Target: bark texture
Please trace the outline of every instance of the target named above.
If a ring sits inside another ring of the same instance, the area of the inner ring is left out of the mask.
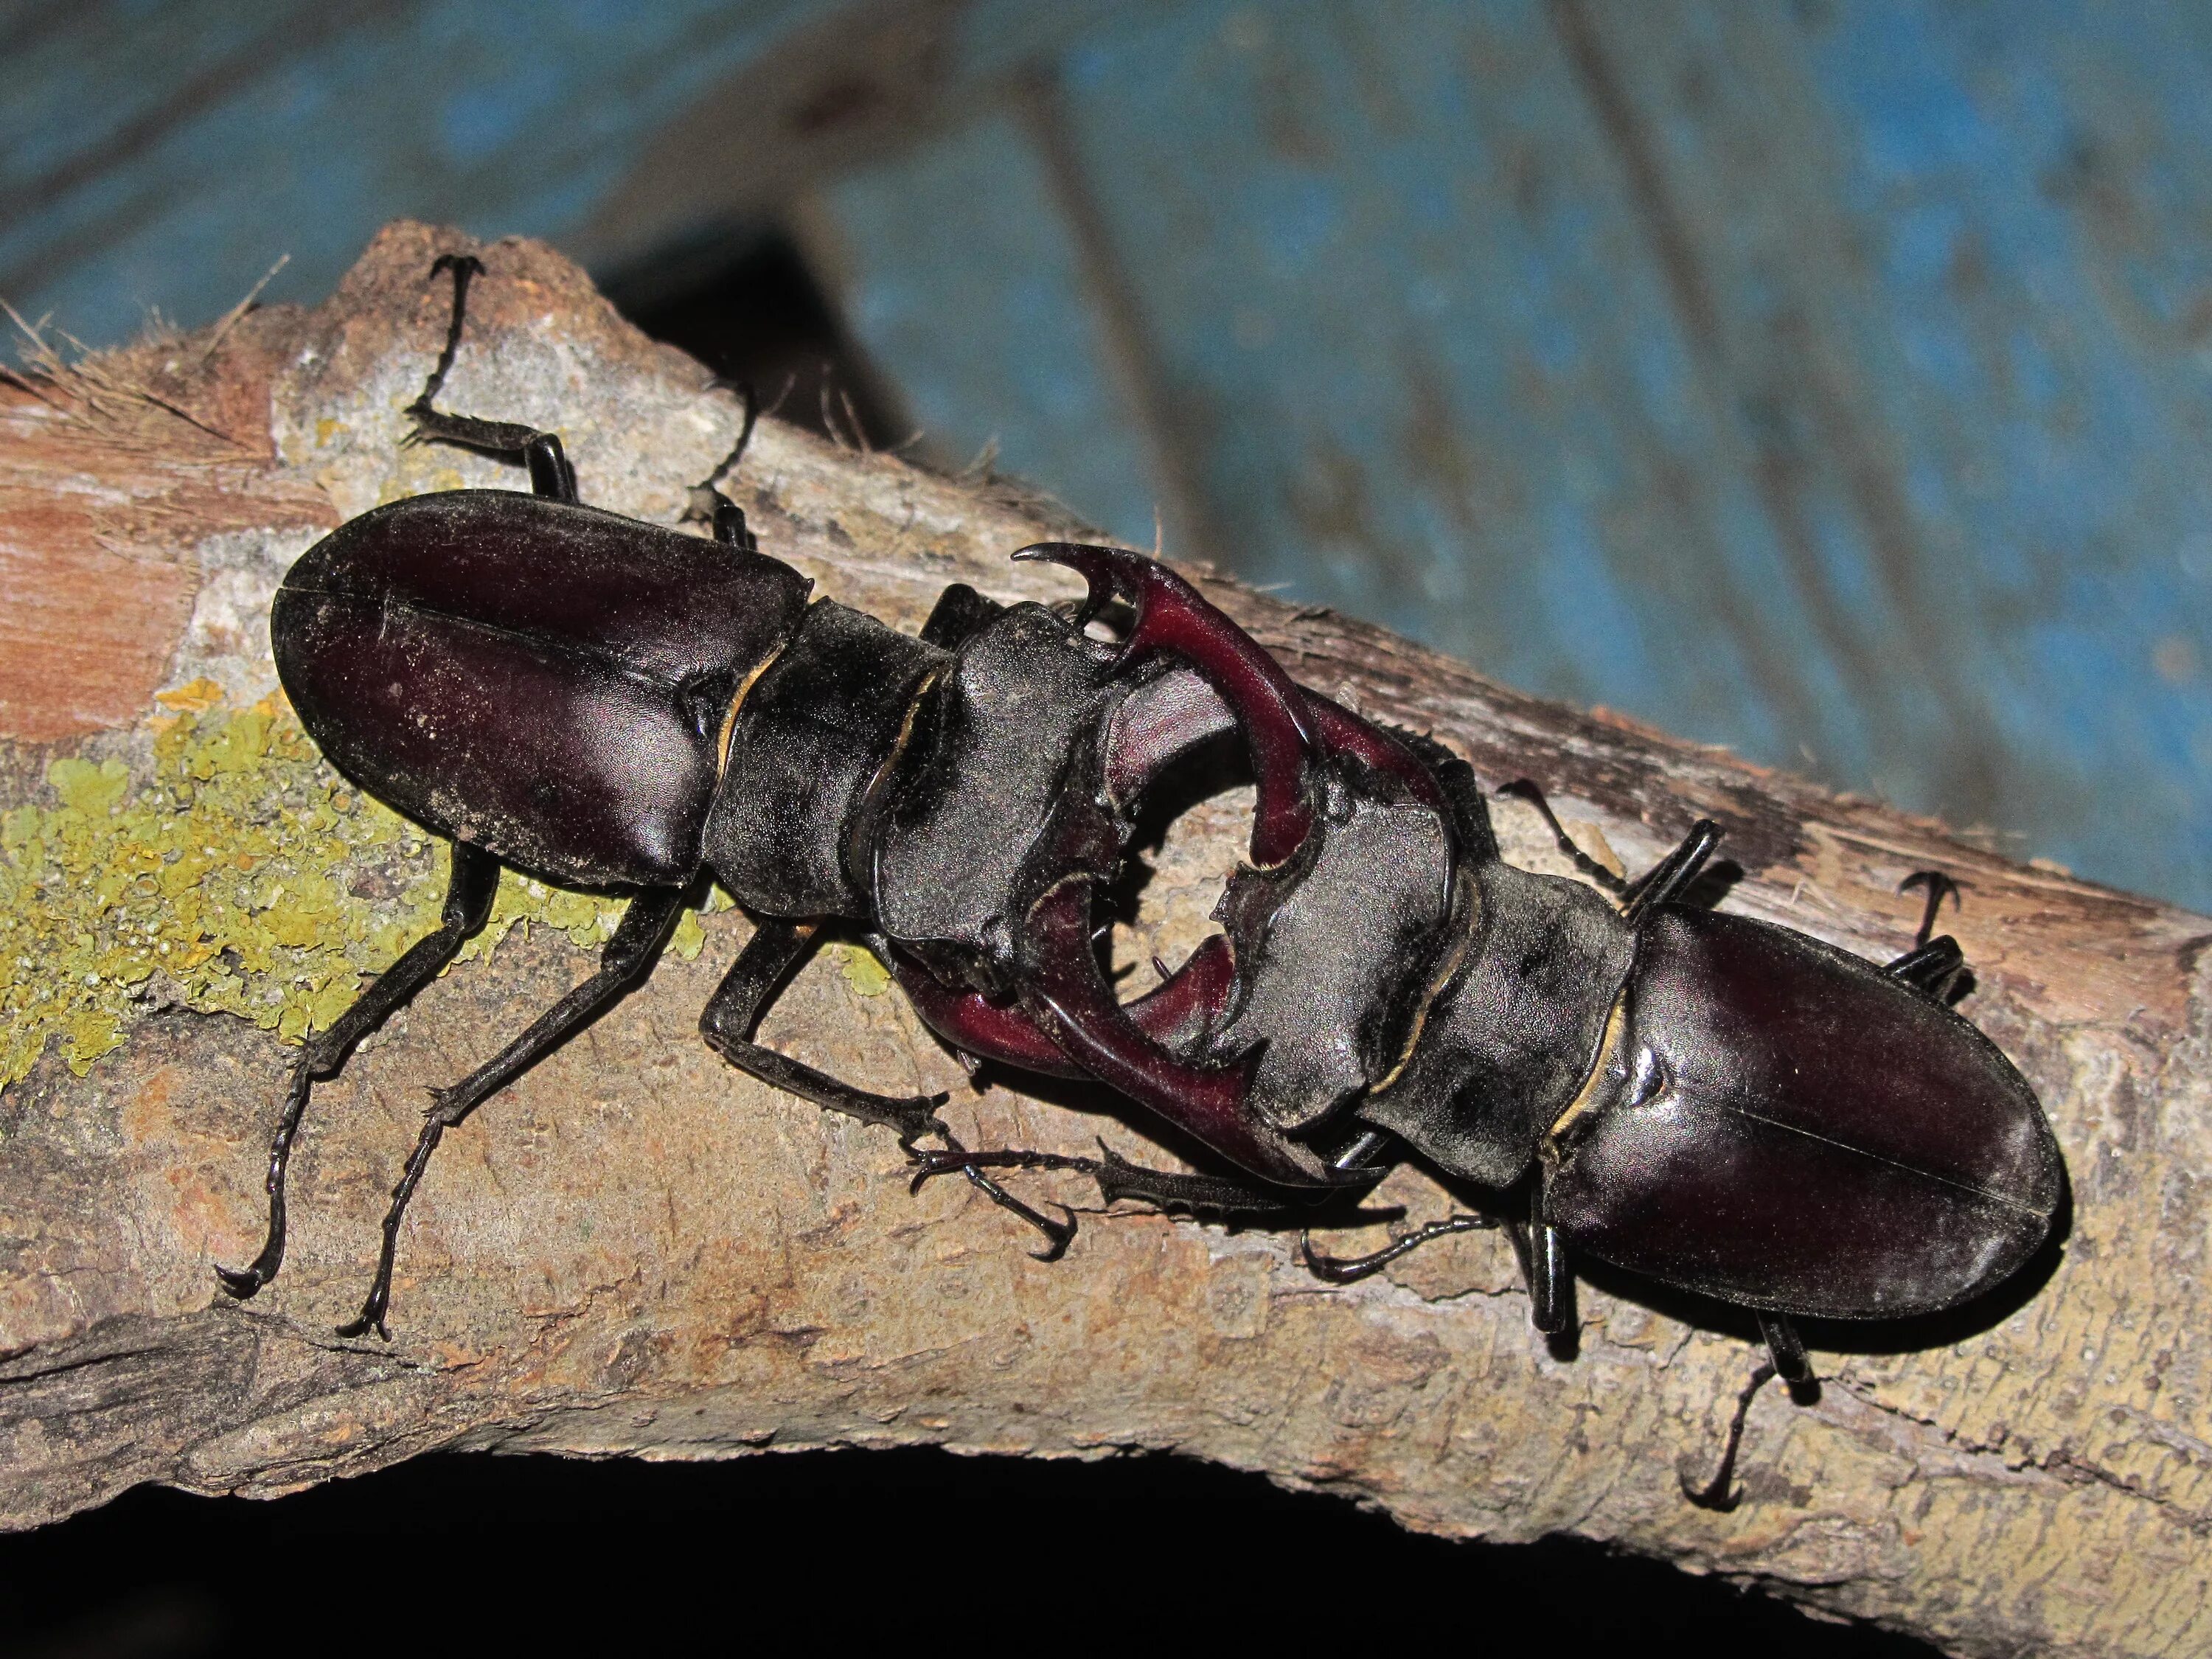
[[[333,1337],[368,1283],[380,1213],[425,1100],[587,971],[591,958],[544,927],[454,969],[318,1092],[294,1167],[291,1255],[276,1285],[242,1306],[217,1294],[210,1264],[246,1261],[259,1242],[261,1168],[292,1052],[270,1030],[154,997],[81,1077],[54,1046],[0,1101],[0,1524],[39,1525],[145,1482],[270,1495],[447,1446],[710,1458],[757,1449],[933,1443],[976,1452],[1085,1456],[1164,1448],[1358,1497],[1421,1530],[1512,1540],[1569,1530],[1917,1633],[1962,1654],[2193,1655],[2212,1649],[2212,1318],[2207,1311],[2207,920],[2008,860],[1942,829],[1631,725],[1520,696],[1401,640],[1206,579],[1207,590],[1308,684],[1455,746],[1489,783],[1528,775],[1636,869],[1709,814],[1743,875],[1724,902],[1881,959],[1908,941],[1918,907],[1899,880],[1934,866],[1966,886],[1955,921],[1978,981],[1966,1007],[2040,1091],[2071,1172],[2070,1231],[1993,1305],[1909,1328],[1811,1330],[1825,1387],[1808,1407],[1770,1389],[1750,1413],[1738,1510],[1713,1515],[1682,1501],[1677,1471],[1704,1479],[1753,1358],[1749,1323],[1611,1275],[1581,1288],[1577,1339],[1562,1358],[1535,1338],[1503,1237],[1463,1234],[1358,1287],[1327,1287],[1295,1264],[1295,1238],[1152,1216],[1091,1216],[1065,1261],[1041,1266],[1011,1218],[953,1180],[909,1194],[891,1135],[830,1117],[729,1071],[695,1036],[696,1013],[749,926],[734,910],[708,916],[696,960],[668,959],[647,987],[447,1139],[402,1237],[392,1346]],[[519,476],[447,449],[402,448],[402,416],[442,340],[447,289],[424,279],[451,234],[392,227],[321,309],[252,313],[215,337],[148,343],[0,390],[0,807],[51,800],[58,755],[145,766],[159,689],[204,678],[246,701],[273,686],[259,618],[276,573],[325,528],[393,494]],[[447,405],[561,430],[589,501],[667,522],[730,443],[739,411],[696,364],[636,335],[547,249],[490,246]],[[1068,528],[1048,504],[831,447],[769,421],[736,485],[763,544],[837,598],[912,630],[951,580],[1006,598],[1072,594],[1060,573],[1006,562],[1011,550]],[[1103,1093],[976,1086],[861,963],[829,957],[803,972],[765,1027],[767,1041],[872,1088],[950,1090],[949,1117],[968,1140],[1164,1157]],[[1240,836],[1233,796],[1183,820],[1119,950],[1177,960],[1199,934]],[[1531,816],[1510,800],[1497,809],[1510,859],[1563,870]],[[1433,1182],[1404,1171],[1380,1195],[1423,1220],[1455,1207]],[[1024,1194],[1088,1202],[1081,1182],[1032,1176]],[[1328,1238],[1342,1253],[1382,1242],[1381,1227]]]

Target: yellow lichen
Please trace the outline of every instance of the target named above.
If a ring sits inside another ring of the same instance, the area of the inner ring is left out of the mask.
[[[872,951],[863,946],[839,944],[831,945],[830,954],[849,987],[856,994],[865,997],[880,996],[889,989],[891,982],[890,973]]]
[[[165,1003],[240,1015],[293,1041],[331,1024],[363,984],[438,922],[449,855],[441,842],[345,782],[320,757],[279,695],[243,709],[222,708],[219,689],[202,681],[161,696],[150,776],[136,781],[122,760],[56,759],[46,771],[52,804],[37,800],[0,813],[0,1087],[24,1077],[51,1040],[76,1073],[122,1042],[131,1022]],[[621,900],[569,891],[510,873],[502,878],[490,922],[462,954],[479,957],[518,923],[556,927],[585,948],[605,943],[622,910]],[[697,956],[704,934],[687,912],[670,947],[686,959]]]
[[[166,708],[179,713],[203,714],[224,702],[226,694],[222,685],[203,676],[182,686],[156,692],[154,699]]]

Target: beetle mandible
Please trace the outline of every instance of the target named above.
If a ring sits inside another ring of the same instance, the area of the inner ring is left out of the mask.
[[[373,1286],[348,1336],[386,1328],[399,1223],[443,1133],[645,975],[702,871],[711,870],[757,924],[701,1018],[703,1037],[739,1069],[814,1103],[897,1131],[924,1177],[958,1171],[1065,1249],[1074,1228],[1023,1204],[990,1170],[1072,1166],[1113,1195],[1210,1212],[1285,1212],[1300,1195],[1365,1188],[1409,1152],[1455,1181],[1528,1197],[1512,1224],[1540,1330],[1564,1328],[1577,1252],[1754,1312],[1771,1358],[1759,1376],[1810,1377],[1791,1316],[1875,1320],[1958,1306],[2008,1277],[2046,1237],[2063,1182],[2057,1146],[2033,1093],[1998,1048],[1947,1004],[1966,963],[1954,940],[1929,938],[1946,883],[1936,877],[1917,947],[1880,967],[1790,930],[1686,902],[1721,833],[1705,820],[1640,881],[1626,884],[1577,849],[1533,785],[1518,784],[1582,869],[1613,893],[1504,863],[1472,770],[1435,742],[1382,727],[1296,684],[1249,635],[1164,565],[1119,550],[1055,544],[1024,550],[1086,578],[1082,607],[1004,606],[956,585],[915,638],[827,599],[758,546],[718,482],[745,444],[696,493],[712,540],[584,507],[556,435],[435,408],[460,341],[476,258],[444,255],[454,299],[446,344],[410,413],[416,435],[522,461],[533,493],[469,489],[393,501],[340,526],[292,566],[271,609],[278,674],[308,732],[341,773],[453,845],[443,921],[301,1051],[271,1147],[264,1248],[222,1283],[251,1297],[283,1262],[286,1164],[313,1085],[434,975],[487,918],[501,864],[558,882],[634,894],[595,973],[435,1102],[394,1191]],[[936,1114],[945,1098],[863,1092],[753,1042],[759,1018],[828,922],[852,930],[884,960],[927,1023],[959,1051],[1023,1068],[1103,1079],[1221,1154],[1240,1177],[1170,1175],[1105,1159],[963,1147]],[[1147,996],[1122,1005],[1096,956],[1094,907],[1127,855],[1144,792],[1179,756],[1236,733],[1257,786],[1249,860],[1227,884],[1218,933]],[[1352,1278],[1436,1232],[1487,1223],[1462,1216],[1355,1264],[1307,1255],[1325,1277]],[[1086,626],[1116,601],[1131,617],[1118,639]]]

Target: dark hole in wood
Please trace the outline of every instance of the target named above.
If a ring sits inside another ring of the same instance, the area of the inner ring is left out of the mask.
[[[829,285],[819,279],[794,240],[779,226],[756,223],[719,227],[699,232],[629,265],[595,275],[605,295],[624,316],[653,337],[685,350],[728,382],[751,384],[766,407],[781,398],[780,417],[847,443],[883,449],[907,437],[894,398],[870,367],[841,318]]]

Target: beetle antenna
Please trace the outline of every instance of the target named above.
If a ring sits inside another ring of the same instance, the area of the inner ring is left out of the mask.
[[[1685,1498],[1696,1507],[1722,1513],[1732,1512],[1741,1504],[1744,1492],[1739,1488],[1733,1488],[1734,1472],[1750,1407],[1760,1389],[1778,1374],[1773,1362],[1762,1361],[1738,1396],[1720,1466],[1711,1481],[1701,1488],[1695,1488],[1678,1472],[1678,1481]]]
[[[1524,777],[1500,786],[1495,793],[1521,799],[1534,806],[1551,830],[1559,849],[1572,860],[1577,869],[1617,897],[1625,896],[1628,887],[1623,878],[1585,853],[1568,833],[1551,807],[1540,786]]]

